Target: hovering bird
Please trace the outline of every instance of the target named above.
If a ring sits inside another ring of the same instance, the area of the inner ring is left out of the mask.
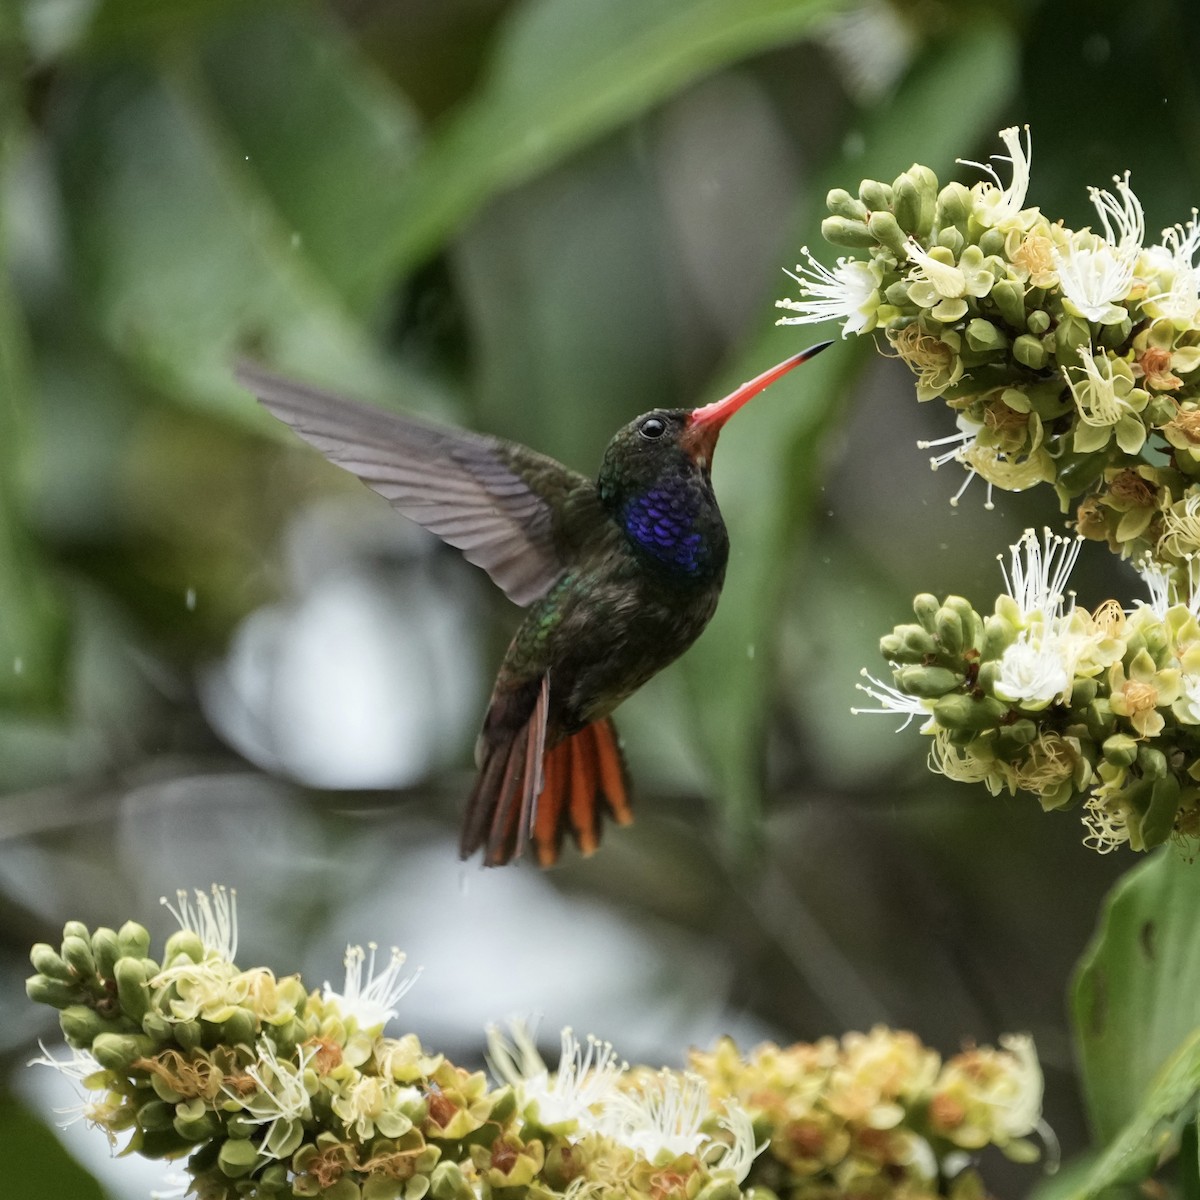
[[[656,408],[622,427],[607,447],[596,483],[523,445],[374,408],[275,375],[253,364],[239,367],[236,377],[267,409],[337,465],[351,471],[406,516],[465,553],[518,605],[528,608],[501,665],[476,748],[478,775],[468,803],[460,844],[463,859],[482,848],[485,866],[504,865],[530,845],[540,866],[554,864],[567,830],[586,856],[598,847],[604,815],[623,825],[631,822],[628,778],[611,712],[627,697],[690,646],[714,614],[725,573],[729,543],[709,474],[718,433],[731,415],[763,389],[831,344],[825,341],[752,378],[722,400],[692,410]]]

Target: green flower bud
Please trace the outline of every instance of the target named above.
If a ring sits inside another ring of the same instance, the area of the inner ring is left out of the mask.
[[[981,627],[981,621],[970,602],[961,596],[951,595],[945,598],[942,607],[956,613],[961,621],[965,636],[973,643]]]
[[[859,197],[866,207],[873,211],[890,210],[893,202],[893,193],[891,187],[880,181],[866,179],[860,182],[859,191]]]
[[[170,936],[166,943],[163,956],[164,963],[169,966],[182,965],[180,959],[185,959],[193,963],[201,963],[205,956],[205,949],[201,938],[191,929],[181,929]]]
[[[64,1009],[74,1004],[79,999],[80,993],[77,986],[40,974],[26,978],[26,994],[31,1001],[48,1005],[57,1009]]]
[[[1116,350],[1122,347],[1129,337],[1132,331],[1132,321],[1127,314],[1120,322],[1112,325],[1102,325],[1096,339],[1099,344],[1107,349]]]
[[[154,1011],[149,1011],[142,1020],[142,1031],[157,1043],[162,1044],[172,1039],[176,1034],[173,1024],[161,1013]],[[183,1046],[186,1050],[194,1047]]]
[[[899,689],[909,695],[924,699],[936,699],[954,690],[963,682],[964,676],[944,667],[911,665],[902,667],[896,673],[897,685]]]
[[[937,637],[945,654],[958,658],[964,650],[965,636],[962,619],[958,613],[949,607],[943,606],[937,613]]]
[[[1105,759],[1114,766],[1128,767],[1133,764],[1137,757],[1138,745],[1135,739],[1123,734],[1115,734],[1105,739],[1102,745],[1102,752]]]
[[[974,318],[968,323],[965,333],[968,347],[978,353],[996,352],[1005,349],[1009,340],[994,324],[982,318]]]
[[[177,1134],[189,1143],[197,1143],[205,1141],[217,1135],[221,1129],[220,1119],[216,1113],[206,1108],[201,1098],[194,1098],[172,1106],[172,1125]]]
[[[137,1121],[142,1130],[153,1131],[167,1129],[173,1127],[174,1111],[173,1106],[159,1100],[145,1102],[137,1111]]]
[[[184,1100],[184,1096],[167,1082],[162,1075],[155,1072],[150,1074],[149,1081],[151,1088],[160,1099],[173,1104],[178,1104]]]
[[[899,308],[903,308],[909,304],[909,297],[908,293],[909,283],[905,280],[899,280],[886,288],[884,292],[885,300],[890,304]]]
[[[1176,416],[1176,404],[1173,398],[1168,394],[1152,394],[1150,399],[1142,413],[1142,419],[1149,425],[1153,427],[1163,427]]]
[[[121,1074],[129,1074],[133,1061],[151,1056],[156,1051],[153,1041],[141,1034],[99,1033],[91,1044],[91,1050],[94,1056],[103,1067]]]
[[[907,257],[906,237],[894,215],[888,211],[877,211],[872,213],[868,220],[867,227],[873,238],[896,254],[902,260]]]
[[[902,640],[895,632],[883,636],[880,640],[879,646],[881,655],[890,662],[896,660],[902,651]]]
[[[75,979],[70,967],[66,964],[54,947],[47,943],[35,943],[30,952],[30,962],[39,974],[64,983],[74,983]]]
[[[826,207],[832,215],[842,217],[854,222],[865,223],[869,211],[865,205],[844,189],[836,188],[829,191],[826,198]]]
[[[160,1159],[177,1157],[192,1147],[179,1136],[172,1127],[157,1130],[147,1130],[142,1134],[140,1143],[133,1146],[141,1156],[151,1159]]]
[[[128,956],[138,958],[147,957],[150,941],[150,934],[144,927],[134,921],[127,921],[118,932],[117,936],[121,956]]]
[[[1038,737],[1039,731],[1036,723],[1027,717],[1000,728],[997,739],[997,749],[1005,757],[1011,756],[1020,749],[1032,743]]]
[[[96,966],[91,947],[90,936],[86,938],[70,935],[63,938],[61,954],[65,964],[79,977],[92,981],[96,974]]]
[[[1005,234],[999,229],[991,228],[984,232],[979,240],[979,246],[985,256],[1002,256],[1004,252]]]
[[[1018,281],[1010,279],[1001,279],[994,284],[989,294],[998,307],[1003,320],[1013,329],[1020,330],[1026,328],[1025,296],[1024,288]]]
[[[1051,319],[1048,313],[1040,309],[1030,311],[1026,319],[1026,327],[1031,334],[1039,337],[1047,333],[1051,325]]]
[[[86,940],[90,939],[90,932],[87,926],[83,922],[77,921],[69,921],[64,924],[63,933],[64,940],[68,937],[81,937]]]
[[[929,593],[922,593],[913,598],[913,610],[922,627],[928,632],[933,634],[936,630],[937,616],[941,606],[937,597]]]
[[[897,626],[896,633],[901,637],[903,645],[903,654],[897,657],[902,661],[918,661],[937,654],[938,646],[935,636],[916,625]]]
[[[960,256],[966,245],[966,240],[960,231],[955,226],[948,226],[940,230],[936,238],[936,244],[950,251],[957,261]]]
[[[1016,639],[1017,631],[1001,617],[991,615],[983,621],[983,634],[980,647],[981,660],[985,663],[999,659],[1010,644]]]
[[[114,968],[114,975],[117,985],[118,997],[121,1008],[125,1015],[140,1024],[149,1007],[149,994],[144,960],[126,956],[118,959]]]
[[[731,1177],[711,1181],[699,1191],[696,1200],[741,1200],[741,1190]]]
[[[289,1186],[290,1178],[288,1169],[284,1164],[276,1162],[270,1165],[263,1170],[258,1178],[258,1184],[263,1190],[273,1193],[285,1192]],[[323,1192],[322,1196],[327,1196],[329,1192]]]
[[[1070,707],[1077,709],[1084,709],[1094,701],[1098,693],[1098,681],[1090,678],[1079,678],[1074,681],[1070,699]]]
[[[72,1004],[62,1009],[60,1016],[60,1024],[64,1036],[70,1045],[79,1048],[90,1048],[95,1038],[102,1032],[116,1032],[109,1023],[93,1009],[85,1005]]]
[[[1060,362],[1069,365],[1076,365],[1080,362],[1078,352],[1080,348],[1089,347],[1091,343],[1091,334],[1087,321],[1079,317],[1064,315],[1055,331],[1056,356]]]
[[[181,1048],[188,1051],[198,1049],[204,1041],[204,1031],[200,1021],[194,1019],[176,1022],[172,1026],[168,1025],[172,1030],[174,1038]],[[144,1022],[144,1027],[148,1028],[149,1022]]]
[[[1008,710],[1004,704],[991,697],[976,698],[956,693],[943,696],[935,702],[932,714],[939,725],[953,732],[979,731],[996,727]]]
[[[828,242],[838,247],[857,249],[873,247],[876,243],[865,223],[848,219],[840,216],[832,216],[824,219],[821,224],[822,237]]]
[[[258,1153],[255,1145],[250,1140],[241,1138],[231,1138],[223,1144],[218,1156],[218,1165],[222,1173],[230,1178],[238,1178],[252,1171],[258,1159]]]
[[[1158,780],[1163,778],[1167,775],[1168,765],[1165,755],[1160,751],[1142,744],[1139,748],[1137,759],[1138,766],[1144,778],[1152,780]]]
[[[92,933],[91,945],[98,975],[105,979],[113,979],[113,970],[120,953],[118,937],[115,931],[106,927],[99,927]]]
[[[970,191],[961,183],[953,182],[946,185],[938,194],[936,203],[937,221],[940,226],[954,225],[963,226],[967,223],[973,207]]]
[[[1046,365],[1049,358],[1048,351],[1039,338],[1027,333],[1018,336],[1013,342],[1012,353],[1016,361],[1032,370],[1042,370]]]
[[[897,178],[893,187],[894,198],[893,213],[901,229],[910,234],[923,234],[929,232],[922,228],[922,211],[923,205],[922,192],[917,182],[906,172]]]
[[[244,1008],[238,1008],[220,1026],[220,1041],[226,1044],[253,1044],[259,1032],[259,1021],[254,1013]]]
[[[431,1176],[431,1193],[435,1200],[474,1200],[474,1193],[464,1176],[461,1168],[457,1163],[443,1159],[434,1169]]]

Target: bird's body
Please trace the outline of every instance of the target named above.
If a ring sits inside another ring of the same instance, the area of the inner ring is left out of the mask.
[[[719,403],[695,410],[657,410],[632,421],[611,440],[596,483],[519,444],[437,426],[348,401],[247,366],[238,377],[269,409],[336,463],[351,470],[408,516],[459,548],[528,612],[514,635],[498,675],[475,753],[479,772],[468,806],[461,844],[463,858],[483,847],[486,865],[503,865],[531,843],[542,866],[554,862],[567,829],[587,854],[597,847],[605,814],[624,824],[632,820],[625,769],[610,714],[621,702],[693,644],[715,611],[728,559],[729,540],[711,485],[709,466],[718,431],[733,411],[780,375],[824,347],[819,346],[766,372]]]

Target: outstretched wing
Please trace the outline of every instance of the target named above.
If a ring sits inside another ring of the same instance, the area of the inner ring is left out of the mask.
[[[563,553],[573,540],[568,524],[597,503],[594,484],[556,461],[517,444],[491,437],[444,427],[349,400],[276,375],[252,364],[241,364],[235,373],[240,383],[257,396],[264,406],[334,463],[350,471],[389,500],[398,511],[461,550],[469,561],[483,568],[514,602],[524,607],[544,595],[565,566]]]

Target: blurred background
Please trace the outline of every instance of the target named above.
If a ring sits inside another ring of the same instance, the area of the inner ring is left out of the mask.
[[[477,572],[273,423],[230,378],[239,354],[375,402],[523,440],[592,475],[611,432],[649,407],[699,405],[830,331],[773,327],[802,244],[831,263],[818,231],[825,191],[921,163],[971,183],[1005,125],[1029,122],[1034,139],[1031,202],[1075,225],[1090,219],[1086,188],[1129,168],[1152,231],[1185,218],[1200,195],[1199,11],[1185,0],[973,3],[968,0],[340,0],[3,0],[0,13],[0,1109],[7,1197],[146,1197],[162,1169],[109,1156],[100,1134],[54,1123],[71,1090],[24,1063],[57,1028],[22,995],[30,943],[58,939],[64,920],[172,928],[159,896],[217,881],[239,889],[242,962],[334,981],[347,940],[400,944],[423,973],[397,1023],[464,1064],[480,1064],[486,1021],[539,1013],[548,1045],[564,1022],[613,1040],[628,1059],[667,1064],[727,1031],[742,1041],[812,1039],[881,1022],[911,1029],[943,1052],[1027,1029],[1047,1071],[1046,1112],[1068,1156],[1085,1144],[1063,993],[1106,888],[1131,858],[1085,852],[1077,818],[930,776],[922,739],[885,718],[850,717],[860,666],[881,670],[876,644],[925,589],[989,605],[1002,584],[995,559],[1026,525],[1060,521],[1050,494],[1004,497],[987,513],[981,484],[951,508],[958,468],[933,473],[915,441],[953,432],[943,406],[917,407],[908,373],[864,343],[838,346],[757,399],[724,433],[713,476],[734,544],[721,611],[696,647],[617,714],[636,784],[637,824],[608,834],[597,857],[487,872],[456,860],[457,826],[471,779],[471,748],[495,668],[520,614]],[[1082,603],[1136,594],[1133,575],[1089,545],[1076,578]],[[1038,1183],[1038,1169],[986,1166],[994,1191],[1021,1196]]]

